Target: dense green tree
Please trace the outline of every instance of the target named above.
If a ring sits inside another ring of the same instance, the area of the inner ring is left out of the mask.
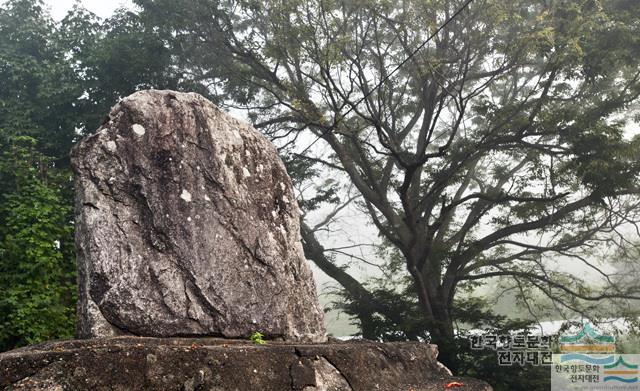
[[[318,162],[346,179],[360,192],[360,203],[385,240],[400,252],[426,329],[433,341],[439,344],[444,363],[455,367],[454,319],[455,299],[463,285],[502,276],[549,296],[559,306],[580,312],[579,304],[609,297],[638,298],[638,287],[611,284],[606,273],[590,260],[597,249],[628,246],[628,239],[619,233],[622,226],[638,222],[639,140],[624,135],[626,112],[640,94],[638,2],[628,1],[555,1],[531,0],[509,1],[475,0],[424,47],[419,46],[464,4],[460,1],[416,0],[396,2],[378,1],[298,1],[262,2],[247,0],[135,0],[143,9],[143,17],[164,34],[184,69],[211,88],[211,93],[248,109],[256,127],[289,140],[304,132],[322,139],[319,148],[306,149],[304,143],[289,144],[297,158]],[[338,279],[353,298],[366,297],[366,288],[341,268],[333,268],[330,261],[315,263]],[[570,273],[571,265],[581,265],[603,275],[602,291],[595,292],[583,278]],[[564,267],[552,267],[551,258],[560,262]]]
[[[0,136],[5,147],[10,144],[10,138],[17,135],[28,135],[39,141],[38,148],[46,155],[56,159],[56,163],[68,166],[68,153],[76,137],[75,130],[80,111],[77,102],[78,98],[83,94],[83,89],[73,68],[73,63],[65,47],[58,38],[59,28],[44,9],[42,1],[18,0],[10,0],[0,8],[0,79],[2,83],[0,90]]]
[[[73,227],[70,223],[72,210],[64,194],[70,180],[68,171],[55,169],[51,159],[39,153],[34,138],[19,136],[12,139],[0,159],[0,239],[0,320],[0,350],[50,339],[72,337],[74,329],[76,293],[73,236]]]

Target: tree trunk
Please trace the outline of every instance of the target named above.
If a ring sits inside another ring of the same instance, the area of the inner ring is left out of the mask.
[[[457,354],[457,349],[453,322],[446,301],[440,298],[436,298],[433,303],[434,311],[434,319],[429,329],[431,336],[431,343],[437,344],[439,352],[438,360],[450,369],[454,373],[458,370],[459,364]]]
[[[376,311],[400,324],[401,320],[386,311],[375,299],[372,294],[355,279],[342,269],[337,266],[325,256],[323,247],[315,237],[314,233],[306,223],[301,220],[301,233],[304,252],[306,257],[312,261],[324,272],[340,284],[347,292],[357,306],[357,316],[360,323],[363,338],[374,340],[378,339],[378,334],[373,321],[373,315]],[[438,345],[439,353],[438,360],[454,372],[458,368],[457,353],[453,323],[450,313],[448,300],[438,289],[427,285],[431,281],[425,281],[419,271],[415,270],[410,273],[414,280],[426,326],[431,336],[431,342]]]
[[[438,345],[439,354],[438,359],[454,373],[458,368],[457,350],[454,329],[453,320],[450,314],[450,308],[448,296],[444,295],[440,287],[436,288],[427,284],[436,284],[432,281],[429,281],[418,271],[414,269],[410,274],[412,275],[418,294],[420,306],[425,320],[425,324],[431,337],[431,343]]]
[[[337,266],[324,255],[324,247],[319,243],[310,227],[303,221],[301,221],[301,234],[304,253],[306,258],[314,262],[321,270],[340,284],[346,291],[350,297],[357,306],[357,317],[360,323],[363,338],[373,340],[377,340],[378,336],[374,326],[373,317],[373,313],[376,312],[375,308],[379,306],[371,293],[349,274]]]

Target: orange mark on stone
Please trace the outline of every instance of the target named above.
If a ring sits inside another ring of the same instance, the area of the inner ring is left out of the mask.
[[[465,384],[458,382],[451,382],[445,385],[445,389],[458,388],[463,386]]]

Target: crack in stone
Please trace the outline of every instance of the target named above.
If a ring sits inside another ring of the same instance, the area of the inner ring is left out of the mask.
[[[320,356],[320,357],[325,359],[337,372],[340,376],[347,384],[349,388],[349,391],[353,391],[354,387],[353,386],[349,380],[338,367],[329,358],[324,355]]]

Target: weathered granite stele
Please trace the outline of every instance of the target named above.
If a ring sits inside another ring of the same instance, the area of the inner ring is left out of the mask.
[[[83,338],[128,335],[161,337],[180,336],[219,336],[229,338],[246,338],[256,330],[268,337],[294,341],[323,341],[325,332],[313,280],[299,241],[299,214],[289,177],[272,144],[250,126],[229,116],[199,94],[152,90],[135,93],[118,103],[98,131],[80,142],[72,152],[72,162],[76,177],[76,240],[79,282],[78,335]]]

